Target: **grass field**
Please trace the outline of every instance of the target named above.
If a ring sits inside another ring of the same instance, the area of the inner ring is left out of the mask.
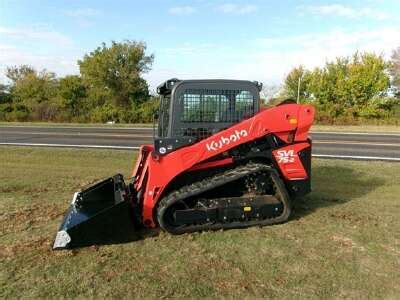
[[[128,176],[135,155],[125,151],[116,151],[1,147],[0,155],[0,297],[47,297],[56,298],[85,297],[118,298],[124,296],[144,297],[205,296],[297,298],[347,297],[352,298],[400,298],[400,164],[379,162],[356,162],[336,160],[313,160],[313,193],[296,204],[296,212],[291,221],[285,224],[261,228],[200,233],[178,236],[171,236],[163,233],[151,235],[133,243],[83,248],[72,251],[52,251],[51,247],[55,233],[70,202],[73,192],[94,179],[120,172]]]

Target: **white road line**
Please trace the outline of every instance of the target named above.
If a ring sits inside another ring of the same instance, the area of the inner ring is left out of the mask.
[[[349,141],[333,141],[335,140],[329,141],[323,141],[313,140],[313,144],[327,144],[346,145],[360,145],[379,146],[385,146],[400,147],[400,143],[396,144],[392,143],[379,143],[367,142]]]
[[[61,147],[68,148],[66,147],[73,148],[88,148],[109,149],[115,149],[134,150],[138,150],[141,148],[137,146],[120,146],[100,145],[85,145],[65,144],[56,144],[36,143],[0,143],[0,145],[17,146],[32,146],[53,147]]]
[[[327,131],[310,131],[311,134],[321,134],[344,135],[362,135],[381,136],[393,136],[400,137],[400,134],[393,132],[394,133],[388,132],[381,132],[383,133],[377,132],[339,132],[331,131],[333,132]]]
[[[395,161],[400,161],[400,158],[388,157],[367,156],[361,156],[343,155],[336,155],[318,154],[312,154],[313,157],[320,158],[337,158],[350,159],[369,160],[376,160]]]

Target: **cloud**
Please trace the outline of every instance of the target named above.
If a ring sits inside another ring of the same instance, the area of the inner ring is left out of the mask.
[[[257,11],[257,6],[253,5],[238,5],[230,3],[225,3],[227,4],[220,5],[216,7],[216,10],[227,14],[237,14],[239,15],[253,13]]]
[[[173,7],[168,10],[168,13],[175,15],[188,15],[192,14],[196,12],[196,9],[194,7],[190,6],[180,6],[178,7]]]
[[[326,61],[330,61],[340,56],[347,56],[351,55],[357,51],[367,51],[382,54],[388,59],[392,50],[399,45],[400,28],[394,27],[384,27],[371,30],[362,30],[354,31],[342,29],[336,29],[328,32],[315,34],[305,34],[298,36],[291,36],[280,38],[266,38],[257,40],[258,46],[256,51],[249,55],[249,60],[253,60],[256,63],[248,62],[235,66],[236,72],[253,77],[258,80],[280,82],[288,72],[294,67],[299,65],[303,65],[307,68],[311,68],[322,66]]]
[[[292,68],[299,65],[303,65],[310,69],[321,66],[339,56],[349,56],[358,51],[368,51],[383,55],[389,59],[392,50],[400,44],[400,27],[383,27],[370,30],[365,29],[354,31],[343,28],[339,28],[321,33],[308,33],[300,35],[292,35],[280,37],[269,37],[261,38],[248,45],[243,45],[240,49],[232,48],[224,44],[185,43],[175,48],[167,48],[160,52],[160,56],[168,58],[169,65],[156,60],[153,70],[145,76],[152,87],[169,78],[176,77],[184,79],[195,78],[223,78],[257,80],[265,83],[280,84]]]
[[[258,43],[264,47],[271,49],[276,48],[280,48],[304,50],[319,48],[324,49],[328,52],[337,52],[343,50],[350,50],[354,51],[357,49],[369,51],[381,52],[393,49],[400,41],[398,37],[400,36],[400,28],[394,27],[384,27],[371,30],[347,30],[339,28],[324,33],[306,34],[275,38],[266,38],[258,39]]]
[[[190,57],[188,56],[195,58],[201,56],[207,55],[216,49],[220,49],[219,45],[212,43],[196,43],[198,44],[186,42],[188,43],[183,43],[182,45],[172,48],[166,48],[162,49],[162,52],[166,55],[172,57],[177,57],[181,56]]]
[[[67,10],[64,12],[67,16],[75,18],[81,18],[92,17],[97,16],[101,14],[101,11],[97,10],[98,9],[86,8],[82,8],[84,9]]]
[[[330,4],[332,5],[310,6],[306,7],[305,10],[315,15],[324,16],[336,16],[354,19],[357,18],[369,18],[379,20],[386,20],[392,18],[389,14],[372,9],[367,7],[358,9],[352,7],[339,4]]]
[[[78,57],[78,53],[75,45],[72,39],[65,35],[48,28],[42,27],[38,28],[32,27],[4,27],[0,26],[0,81],[6,81],[4,74],[5,69],[7,66],[27,64],[32,66],[39,70],[46,69],[55,72],[60,75],[65,75],[69,73],[76,73],[77,69],[76,61]]]
[[[0,35],[2,39],[11,39],[25,41],[23,42],[30,41],[37,41],[48,42],[60,45],[67,45],[72,44],[72,40],[68,37],[61,33],[52,30],[37,28],[38,29],[32,28],[25,28],[1,27],[0,25]]]
[[[65,55],[61,54],[46,55],[37,53],[25,49],[21,49],[11,45],[0,44],[0,82],[7,82],[5,71],[8,66],[28,64],[38,70],[46,69],[55,73],[60,76],[63,76],[69,74],[77,74],[78,70],[77,61],[78,57],[70,54]]]

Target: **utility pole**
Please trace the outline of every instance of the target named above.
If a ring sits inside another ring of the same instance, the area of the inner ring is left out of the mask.
[[[299,76],[298,82],[297,97],[297,102],[299,105],[300,101],[300,92],[301,80],[301,76]]]

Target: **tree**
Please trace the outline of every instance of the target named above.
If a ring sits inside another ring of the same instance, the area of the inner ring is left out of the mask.
[[[315,99],[316,99],[317,103],[323,104],[331,104],[336,105],[339,107],[344,107],[344,103],[347,98],[347,88],[345,83],[348,76],[348,70],[349,60],[346,56],[345,58],[338,58],[333,62],[327,62],[323,68],[315,68],[310,74],[310,81],[308,87],[308,94]]]
[[[22,65],[20,66],[15,66],[7,67],[6,70],[6,77],[9,78],[12,82],[12,84],[15,84],[17,81],[22,79],[30,74],[35,74],[36,72],[36,70],[32,67],[28,65]]]
[[[302,76],[302,83],[300,93],[300,97],[312,102],[317,105],[320,112],[325,112],[331,117],[335,117],[347,115],[353,117],[363,116],[368,117],[375,117],[380,115],[391,106],[387,104],[389,103],[385,98],[388,89],[390,85],[389,77],[387,73],[388,64],[383,57],[372,53],[361,53],[356,52],[352,57],[340,57],[331,62],[327,62],[324,67],[315,69],[311,71],[305,70],[301,67],[296,68],[291,71],[285,81],[285,89],[292,96],[294,95],[299,77]]]
[[[263,85],[261,93],[262,99],[264,99],[265,104],[268,104],[280,91],[282,87],[280,85],[272,84],[267,84],[263,84]]]
[[[54,73],[48,72],[45,69],[40,72],[28,73],[18,78],[12,86],[11,91],[14,101],[22,104],[32,111],[33,111],[37,104],[44,102],[51,101],[56,96],[57,92],[57,82]]]
[[[400,47],[397,48],[397,49],[393,51],[391,59],[390,73],[392,77],[392,86],[396,89],[397,95],[399,98],[400,96]]]
[[[288,98],[297,99],[298,95],[300,96],[300,101],[301,101],[309,97],[308,88],[310,77],[310,72],[303,67],[304,66],[300,66],[292,69],[285,79],[283,92],[285,97]],[[300,84],[300,90],[299,87],[299,82]]]
[[[8,85],[0,84],[0,105],[5,103],[9,103],[13,101],[12,100],[9,90],[9,86]]]
[[[54,73],[43,70],[39,72],[28,66],[20,66],[7,69],[7,75],[12,81],[10,90],[13,103],[13,107],[16,112],[20,111],[23,116],[25,120],[28,114],[31,119],[50,120],[55,118],[60,108],[59,104],[56,97],[57,96],[58,82]],[[17,119],[21,119],[18,116]]]
[[[348,99],[347,105],[361,108],[367,106],[374,97],[381,96],[386,96],[388,88],[390,87],[390,79],[387,72],[389,65],[382,56],[378,56],[372,53],[364,53],[362,54],[356,53],[353,57],[348,66],[348,77],[346,78]]]
[[[153,62],[154,56],[146,54],[146,47],[144,43],[132,41],[126,41],[122,43],[118,43],[113,41],[109,47],[104,43],[99,47],[89,54],[85,55],[83,59],[78,61],[80,71],[83,81],[89,89],[97,89],[97,92],[91,92],[91,94],[104,94],[104,92],[109,92],[112,98],[113,105],[117,107],[127,108],[132,106],[136,106],[145,101],[149,96],[149,91],[147,82],[141,77],[144,73],[148,72]]]
[[[69,75],[61,79],[60,79],[58,91],[60,98],[61,96],[63,106],[67,109],[68,113],[73,117],[77,116],[85,110],[85,100],[87,96],[87,91],[85,85],[84,85],[81,77],[76,75]]]

